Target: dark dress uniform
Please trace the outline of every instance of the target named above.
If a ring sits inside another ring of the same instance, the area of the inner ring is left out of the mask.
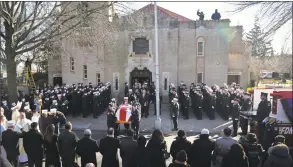
[[[11,129],[7,129],[6,131],[2,132],[2,143],[1,143],[6,151],[8,161],[13,165],[15,166],[13,167],[18,167],[18,163],[19,149],[19,138],[21,138],[23,136],[22,133],[20,133],[16,132]]]
[[[248,128],[248,119],[241,117],[240,118],[240,126],[243,134],[247,134]],[[246,98],[245,100],[244,98],[243,106],[242,104],[241,111],[250,111],[251,109],[251,102],[250,98]]]
[[[101,139],[100,141],[99,150],[102,155],[103,155],[102,159],[102,163],[101,167],[119,167],[119,161],[117,152],[120,147],[120,142],[119,140],[112,137],[107,136],[107,137]]]
[[[117,129],[118,126],[116,122],[117,120],[114,107],[114,104],[109,104],[109,108],[107,110],[107,123],[108,129],[112,127],[114,130],[114,134],[116,138],[118,134]]]
[[[86,93],[84,93],[82,97],[82,114],[85,119],[88,115],[88,94]]]
[[[96,154],[99,150],[97,143],[97,142],[88,136],[85,136],[85,137],[78,141],[76,149],[76,153],[81,157],[81,166],[84,167],[87,163],[91,163],[95,164],[96,167],[97,165]]]
[[[140,122],[141,115],[139,110],[137,104],[133,104],[136,105],[135,108],[136,109],[132,109],[131,122],[131,126],[134,131],[135,131],[135,135],[138,137],[139,134]]]
[[[100,100],[99,93],[96,93],[96,91],[93,95],[93,117],[96,118],[97,118],[100,111],[99,110],[100,104]]]
[[[178,130],[178,123],[179,109],[179,105],[177,101],[176,103],[172,103],[171,106],[171,115],[173,123],[173,130]]]
[[[189,117],[189,103],[190,97],[186,94],[181,98],[183,98],[182,101],[183,109],[183,113],[184,119],[188,119]]]
[[[263,120],[268,117],[271,111],[271,103],[267,100],[262,100],[259,104],[258,106],[257,113],[258,133],[259,131],[258,135],[260,136],[258,136],[261,141],[262,139],[264,134],[263,133],[265,129],[265,124],[263,124]]]
[[[140,102],[142,111],[142,117],[143,115],[147,118],[149,114],[149,95],[150,94],[146,93],[144,95],[142,94],[140,98]]]
[[[233,136],[237,136],[238,126],[238,121],[240,113],[240,105],[238,103],[234,103],[232,106],[231,114],[233,123]],[[234,99],[234,100],[238,102],[238,99]]]

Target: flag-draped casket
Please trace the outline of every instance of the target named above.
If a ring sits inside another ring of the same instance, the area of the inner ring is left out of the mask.
[[[117,123],[130,123],[131,113],[132,106],[128,104],[121,104],[118,109],[116,113]]]

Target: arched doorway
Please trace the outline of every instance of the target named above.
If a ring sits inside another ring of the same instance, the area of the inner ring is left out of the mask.
[[[152,81],[152,73],[153,72],[149,71],[146,67],[141,70],[137,69],[139,68],[133,68],[135,69],[131,72],[130,73],[130,82],[131,88],[132,86],[135,82],[136,80],[142,84],[145,82],[147,82],[149,85]]]

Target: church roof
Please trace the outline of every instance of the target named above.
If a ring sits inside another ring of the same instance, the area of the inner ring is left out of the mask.
[[[158,16],[165,16],[170,17],[176,19],[181,22],[185,22],[192,21],[192,20],[183,16],[166,9],[159,6],[157,6],[158,12]],[[145,12],[152,12],[153,14],[154,10],[154,4],[151,3],[147,5],[142,8],[138,10],[140,11]]]

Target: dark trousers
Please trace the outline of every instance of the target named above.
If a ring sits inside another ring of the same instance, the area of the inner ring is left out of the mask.
[[[146,117],[150,116],[149,115],[149,106],[146,106],[142,105],[141,107],[142,111],[142,115],[144,115]]]
[[[189,106],[184,106],[183,111],[184,116],[187,120],[189,117],[189,112],[188,114],[189,110]]]
[[[233,118],[233,135],[236,136],[237,136],[238,126],[238,118]]]
[[[18,156],[7,156],[7,159],[14,167],[18,167],[19,163],[18,158]]]
[[[134,121],[131,123],[131,127],[136,135],[137,137],[139,134],[139,130],[140,126],[139,121]]]
[[[179,129],[178,128],[178,118],[176,117],[172,117],[173,125],[175,130]]]
[[[37,156],[35,155],[28,155],[28,167],[42,167],[42,161],[43,157],[38,155]]]
[[[240,126],[243,134],[247,134],[248,130],[248,119],[240,118]]]
[[[196,117],[198,117],[196,118],[201,120],[202,118],[202,108],[198,106],[196,107],[195,108],[195,112],[194,110],[195,114]]]

